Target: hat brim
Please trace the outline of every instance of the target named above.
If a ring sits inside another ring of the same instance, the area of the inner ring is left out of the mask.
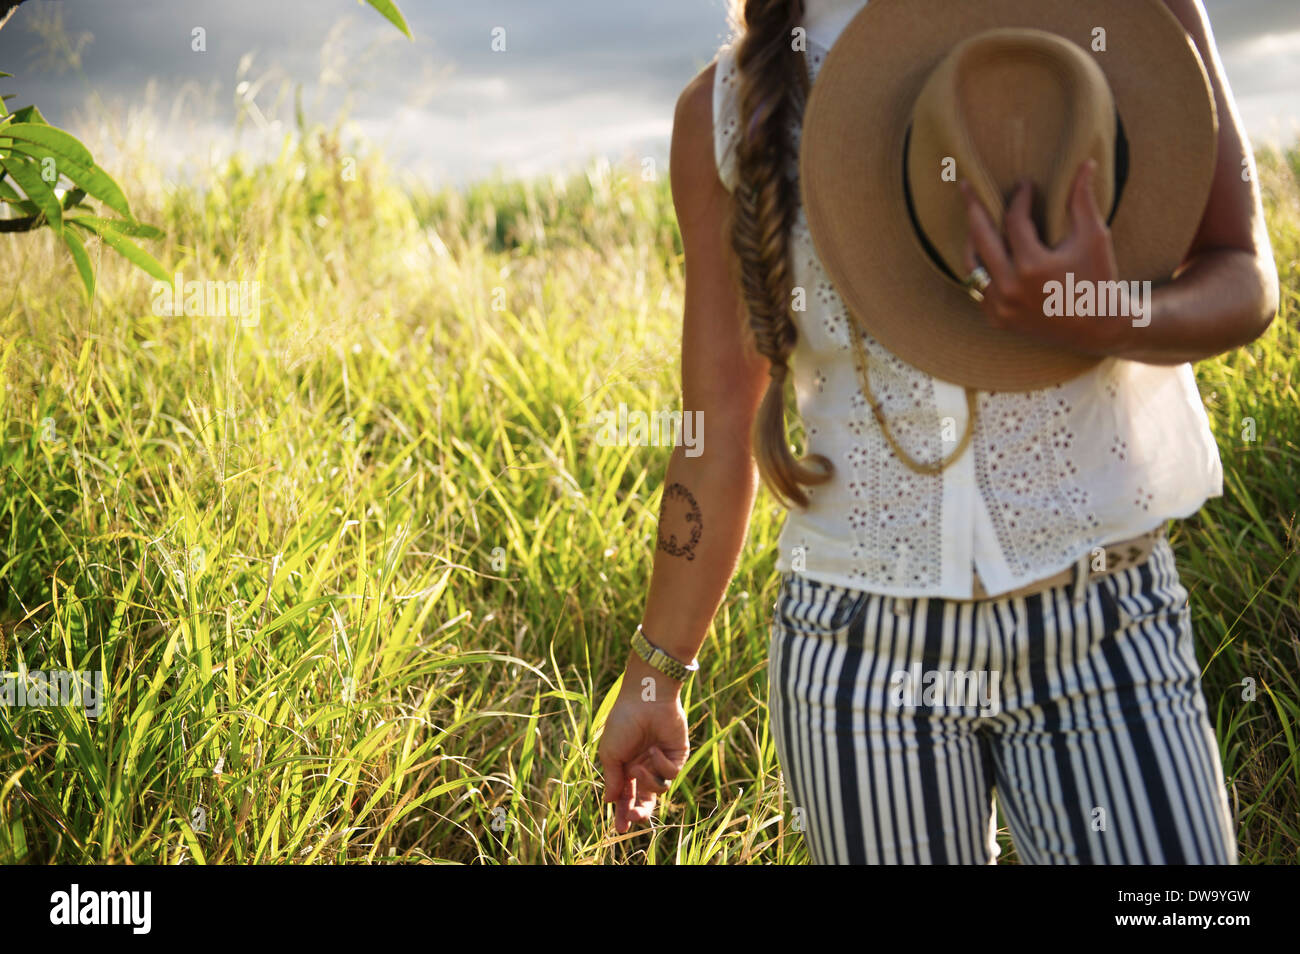
[[[914,103],[928,75],[958,40],[990,28],[1021,27],[1050,31],[1091,50],[1095,28],[1105,28],[1107,51],[1094,54],[1108,79],[1128,142],[1128,176],[1110,228],[1122,281],[1166,281],[1183,261],[1204,213],[1216,163],[1217,125],[1211,88],[1198,52],[1176,17],[1156,0],[871,0],[836,39],[816,78],[804,114],[800,160],[802,197],[812,239],[827,273],[853,318],[887,349],[906,362],[942,380],[986,391],[1023,391],[1059,384],[1094,367],[1099,359],[1056,348],[990,326],[973,300],[929,259],[910,221],[904,187],[904,141]],[[1125,320],[1120,318],[1043,318],[1047,320]]]

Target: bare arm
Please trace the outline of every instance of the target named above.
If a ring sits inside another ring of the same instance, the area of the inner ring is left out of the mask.
[[[696,412],[703,422],[703,453],[689,458],[682,447],[675,448],[668,466],[652,577],[643,622],[649,639],[677,658],[690,661],[697,653],[732,577],[745,537],[758,482],[749,433],[767,381],[767,363],[745,343],[740,304],[732,279],[729,237],[723,234],[725,210],[731,198],[718,177],[712,151],[712,67],[698,76],[679,101],[672,144],[671,173],[674,202],[685,250],[685,303],[682,342],[683,414]]]
[[[1200,0],[1164,0],[1202,56],[1220,117],[1216,165],[1206,209],[1186,259],[1173,280],[1154,289],[1148,320],[1140,325],[1122,321],[1045,321],[1044,299],[1048,284],[1072,273],[1100,282],[1118,278],[1111,234],[1090,196],[1091,174],[1086,163],[1075,178],[1071,235],[1054,250],[1043,245],[1030,219],[1030,191],[1022,186],[1013,200],[1006,219],[1006,242],[973,192],[963,183],[971,229],[965,266],[971,271],[979,261],[989,268],[993,281],[984,294],[983,311],[992,325],[1086,354],[1108,355],[1151,364],[1173,365],[1205,359],[1243,345],[1262,335],[1277,312],[1279,297],[1277,273],[1266,229],[1253,159]]]
[[[733,574],[746,534],[758,482],[750,441],[751,426],[768,379],[766,363],[745,342],[739,298],[732,279],[730,242],[723,229],[730,197],[718,176],[712,138],[713,66],[696,77],[683,93],[676,108],[670,160],[673,197],[685,252],[685,303],[682,342],[683,418],[697,414],[702,418],[702,453],[689,457],[685,447],[675,447],[667,467],[651,581],[642,621],[648,640],[684,663],[696,657]],[[617,831],[649,818],[656,799],[684,764],[689,748],[677,682],[651,668],[629,650],[621,691],[606,722],[598,752],[605,776],[605,800],[615,802]]]
[[[1212,85],[1220,123],[1217,163],[1207,208],[1186,262],[1174,281],[1158,288],[1153,295],[1153,313],[1149,327],[1136,329],[1119,357],[1156,364],[1176,364],[1210,357],[1245,344],[1262,335],[1276,314],[1279,300],[1278,278],[1263,213],[1254,160],[1221,62],[1201,0],[1163,0],[1184,27],[1200,53]]]

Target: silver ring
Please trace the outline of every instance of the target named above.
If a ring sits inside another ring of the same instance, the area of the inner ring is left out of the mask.
[[[983,293],[992,283],[991,276],[983,266],[978,266],[963,280],[963,285],[974,300],[983,301]]]

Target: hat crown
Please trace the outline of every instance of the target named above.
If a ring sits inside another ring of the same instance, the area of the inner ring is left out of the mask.
[[[959,280],[965,271],[964,252],[969,229],[965,205],[956,182],[967,180],[999,228],[1018,183],[1025,178],[1034,184],[1033,218],[1044,241],[1051,247],[1060,243],[1070,231],[1070,192],[1080,165],[1089,158],[1098,161],[1093,197],[1104,219],[1115,203],[1117,114],[1106,76],[1088,52],[1061,36],[1037,29],[1005,28],[983,31],[956,44],[929,75],[914,104],[907,146],[906,176],[914,224],[929,255],[943,265],[949,278]]]

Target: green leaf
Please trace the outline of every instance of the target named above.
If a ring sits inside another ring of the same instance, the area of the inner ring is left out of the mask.
[[[6,182],[4,177],[5,171],[2,165],[0,165],[0,201],[16,206],[24,215],[37,215],[40,211],[36,205],[22,196]]]
[[[64,220],[78,223],[97,232],[107,229],[121,234],[140,238],[159,239],[164,237],[164,233],[156,227],[133,220],[117,220],[82,214],[71,216],[66,216]]]
[[[103,202],[114,211],[129,218],[131,214],[126,197],[115,181],[100,167],[96,165],[84,166],[71,159],[55,157],[58,171],[65,176],[76,186]],[[16,149],[21,147],[15,144]]]
[[[14,143],[14,149],[23,148],[29,156],[52,156],[56,159],[68,159],[80,165],[95,165],[95,158],[76,136],[38,122],[5,122],[3,133],[11,139],[17,139],[24,143],[30,143],[40,147],[40,152],[32,152],[30,146],[24,147]]]
[[[90,151],[73,136],[57,128],[47,125],[13,121],[0,127],[3,135],[14,140],[13,148],[38,158],[48,155],[60,161],[65,159],[83,167],[94,167],[94,160]]]
[[[93,217],[78,217],[69,218],[72,224],[98,235],[104,243],[134,264],[158,280],[169,282],[173,279],[156,259],[120,233],[109,227],[98,227],[93,221]]]
[[[404,18],[400,11],[392,0],[366,0],[369,4],[400,30],[409,39],[413,38]]]
[[[100,167],[93,164],[86,166],[69,157],[54,156],[57,171],[68,178],[73,184],[103,202],[114,211],[129,218],[131,214],[126,197],[115,181]],[[28,155],[37,155],[34,151],[26,148],[20,143],[16,143],[13,148]]]
[[[48,125],[47,121],[34,104],[29,106],[20,108],[12,114],[12,121],[19,123],[36,123]]]
[[[72,229],[66,229],[63,233],[63,239],[69,250],[85,287],[88,301],[93,299],[95,288],[95,280],[91,263],[83,242],[79,235]]]
[[[50,227],[58,234],[62,233],[62,212],[59,200],[49,184],[45,182],[34,163],[24,159],[9,157],[3,163],[5,170],[23,190],[29,199],[36,204],[45,216]]]
[[[0,198],[0,200],[10,204],[16,208],[23,216],[34,216],[40,214],[40,209],[33,203],[24,199],[18,199]]]

